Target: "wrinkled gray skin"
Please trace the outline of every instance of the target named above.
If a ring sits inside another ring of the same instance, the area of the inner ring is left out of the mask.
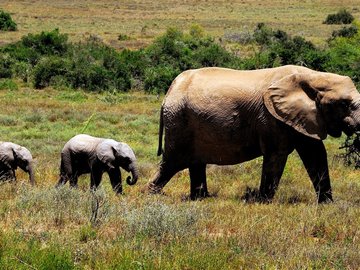
[[[262,173],[258,200],[266,202],[271,201],[279,184],[288,156],[293,150],[297,151],[313,183],[319,203],[332,201],[332,196],[326,152],[323,141],[328,136],[339,137],[343,131],[349,136],[360,129],[360,95],[350,78],[331,73],[317,72],[307,68],[298,66],[286,66],[276,68],[248,71],[242,71],[219,68],[205,68],[183,72],[173,82],[163,102],[161,110],[159,136],[159,155],[163,154],[159,169],[149,184],[149,192],[158,193],[178,171],[188,168],[190,173],[190,198],[207,197],[206,164],[229,165],[240,163],[263,156]],[[162,135],[164,129],[165,135],[164,151],[162,151]]]
[[[34,171],[33,159],[31,154],[29,150],[22,146],[9,142],[0,142],[0,180],[8,180],[15,181],[16,177],[15,170],[19,167],[24,171],[28,173],[30,182],[33,186],[35,184]]]
[[[78,177],[83,174],[90,173],[91,175],[90,180],[91,178],[90,188],[95,189],[99,186],[104,172],[107,172],[109,176],[113,190],[118,193],[122,193],[121,173],[119,167],[120,167],[127,171],[132,173],[132,179],[129,175],[126,180],[128,185],[134,185],[138,179],[138,172],[135,154],[127,144],[110,139],[99,138],[90,136],[85,134],[81,134],[73,137],[66,143],[61,153],[61,157],[60,178],[57,186],[64,185],[69,179],[71,187],[77,187]]]

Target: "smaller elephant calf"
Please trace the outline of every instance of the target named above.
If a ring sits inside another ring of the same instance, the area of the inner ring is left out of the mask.
[[[16,177],[15,170],[19,167],[24,171],[28,173],[30,182],[33,186],[35,184],[34,171],[33,159],[31,154],[29,150],[24,147],[14,143],[10,142],[0,142],[0,181],[4,181],[8,180],[15,181]]]
[[[79,134],[70,139],[65,145],[61,153],[60,179],[57,185],[58,186],[64,185],[69,179],[71,187],[77,187],[78,177],[83,174],[90,173],[91,177],[90,189],[95,189],[99,186],[104,172],[107,172],[109,176],[113,190],[118,193],[122,193],[121,174],[119,167],[120,167],[127,171],[132,173],[132,179],[129,175],[126,180],[128,185],[133,185],[137,182],[138,176],[138,169],[135,155],[132,149],[125,143],[115,141],[111,139],[99,138],[84,134]]]

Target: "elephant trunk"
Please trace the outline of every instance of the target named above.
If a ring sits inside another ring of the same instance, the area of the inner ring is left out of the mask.
[[[353,108],[351,114],[344,118],[345,125],[344,130],[344,131],[348,136],[353,135],[351,134],[355,133],[359,134],[360,130],[360,98],[355,102],[353,103],[351,107]]]
[[[34,168],[32,163],[31,162],[28,166],[27,170],[29,174],[29,178],[30,182],[31,185],[35,185],[36,184],[35,181],[35,175]]]
[[[137,167],[135,163],[134,163],[130,166],[129,170],[132,174],[132,179],[131,176],[128,176],[126,180],[126,181],[128,185],[132,185],[136,184],[137,180],[138,180],[138,176],[139,172]]]

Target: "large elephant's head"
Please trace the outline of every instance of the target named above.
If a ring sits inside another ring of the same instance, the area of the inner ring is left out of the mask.
[[[35,183],[33,158],[29,150],[24,147],[17,145],[15,145],[12,149],[14,157],[14,162],[15,160],[16,165],[29,174],[29,179],[31,184],[34,185]]]
[[[108,168],[112,169],[119,166],[128,172],[132,172],[132,179],[129,175],[126,180],[127,184],[133,185],[137,182],[138,178],[138,170],[136,158],[134,153],[132,149],[125,143],[115,141],[110,139],[105,139],[97,148],[97,156],[99,160],[105,164]]]
[[[316,139],[325,139],[328,134],[334,137],[339,137],[343,131],[348,135],[360,130],[360,95],[355,86],[349,77],[328,73],[314,71],[310,73],[300,73],[289,75],[276,82],[274,82],[264,94],[264,103],[269,112],[276,118],[292,127],[301,133]]]

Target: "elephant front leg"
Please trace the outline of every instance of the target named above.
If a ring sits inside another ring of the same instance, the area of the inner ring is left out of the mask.
[[[329,202],[333,201],[328,167],[326,150],[322,141],[317,140],[309,138],[302,138],[299,143],[296,149],[310,177],[314,187],[318,199],[318,203]]]
[[[111,183],[113,189],[117,194],[121,194],[122,192],[122,186],[121,173],[119,168],[109,169],[108,173]]]
[[[260,188],[259,195],[259,200],[262,202],[270,202],[273,198],[278,187],[280,180],[281,176],[282,176],[287,159],[287,154],[277,153],[273,153],[264,155],[262,172]]]
[[[195,200],[199,198],[204,198],[209,196],[208,189],[207,191],[206,174],[206,164],[202,164],[198,165],[192,165],[189,167],[190,177],[190,198],[191,200]]]
[[[101,169],[94,167],[96,168],[92,168],[90,178],[90,189],[92,190],[96,190],[100,183],[102,178],[103,171]]]

